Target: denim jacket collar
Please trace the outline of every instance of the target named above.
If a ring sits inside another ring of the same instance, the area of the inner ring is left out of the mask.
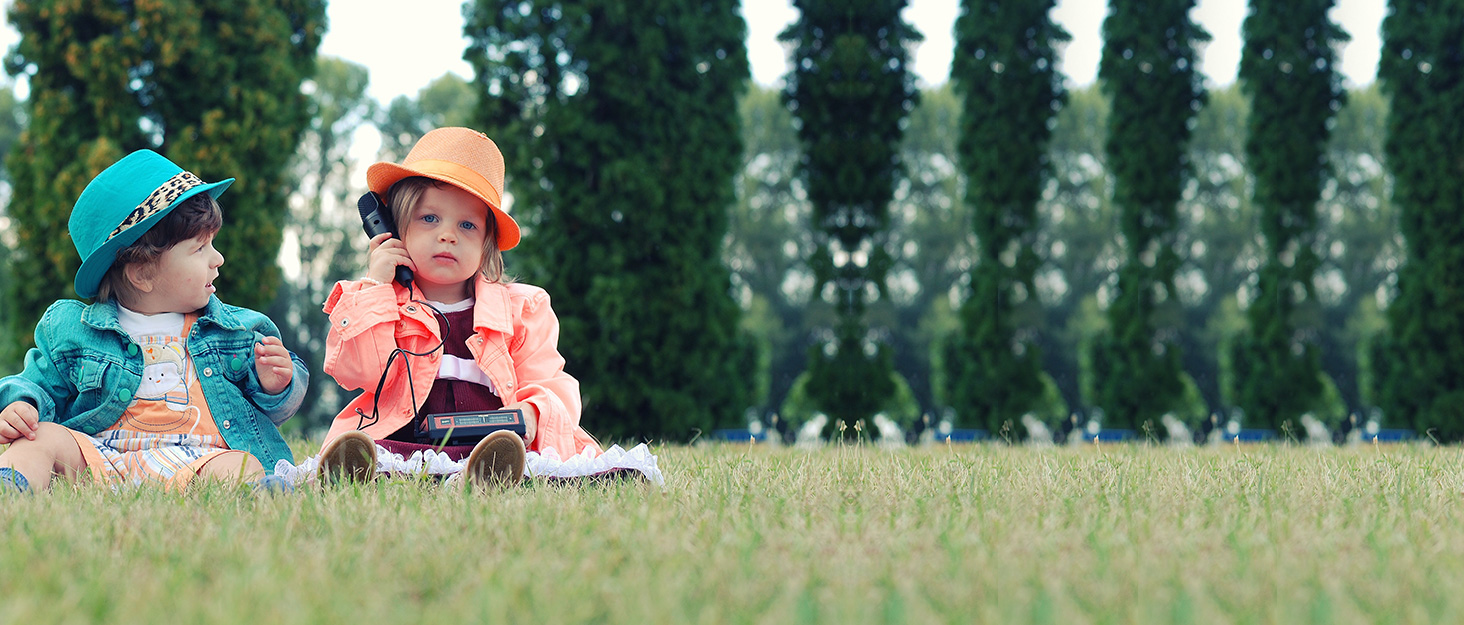
[[[98,302],[86,307],[80,320],[87,325],[100,330],[113,330],[126,334],[119,320],[118,305],[115,300],[107,302]],[[245,330],[244,324],[216,297],[211,295],[208,303],[199,315],[198,323],[211,323],[225,329],[236,330]]]

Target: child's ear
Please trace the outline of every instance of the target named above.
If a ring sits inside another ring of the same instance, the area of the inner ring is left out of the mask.
[[[130,263],[123,267],[124,276],[134,289],[140,293],[151,293],[154,287],[153,281],[154,275],[150,264],[146,263]]]

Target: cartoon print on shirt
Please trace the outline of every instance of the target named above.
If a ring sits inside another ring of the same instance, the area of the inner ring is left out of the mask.
[[[189,388],[193,372],[192,363],[181,342],[170,341],[144,345],[142,349],[144,358],[143,379],[136,394],[123,418],[129,429],[156,432],[175,431],[191,417],[195,422],[199,419],[200,411],[189,403]]]

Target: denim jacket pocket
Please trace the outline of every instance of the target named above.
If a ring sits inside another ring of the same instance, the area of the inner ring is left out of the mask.
[[[236,385],[241,383],[248,376],[248,369],[252,364],[252,354],[247,351],[224,351],[218,352],[218,359],[219,365],[225,378]]]
[[[204,341],[197,352],[193,354],[198,375],[205,377],[221,375],[232,384],[239,385],[247,378],[248,369],[252,364],[253,341],[248,333],[241,336],[232,336]]]
[[[109,377],[109,370],[113,365],[106,359],[96,354],[84,354],[69,363],[65,368],[72,384],[76,388],[78,403],[82,405],[100,405],[106,402],[109,387],[121,384],[120,376],[113,372]]]

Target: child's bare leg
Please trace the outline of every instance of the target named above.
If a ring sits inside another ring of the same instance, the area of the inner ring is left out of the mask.
[[[21,472],[33,489],[42,490],[49,488],[53,476],[57,474],[72,478],[85,468],[85,460],[71,430],[55,423],[44,422],[37,424],[35,440],[17,439],[4,453],[0,453],[0,467],[9,467]]]
[[[246,452],[236,450],[223,453],[203,465],[198,471],[198,475],[204,478],[240,482],[257,480],[265,474],[262,464],[253,455]]]

